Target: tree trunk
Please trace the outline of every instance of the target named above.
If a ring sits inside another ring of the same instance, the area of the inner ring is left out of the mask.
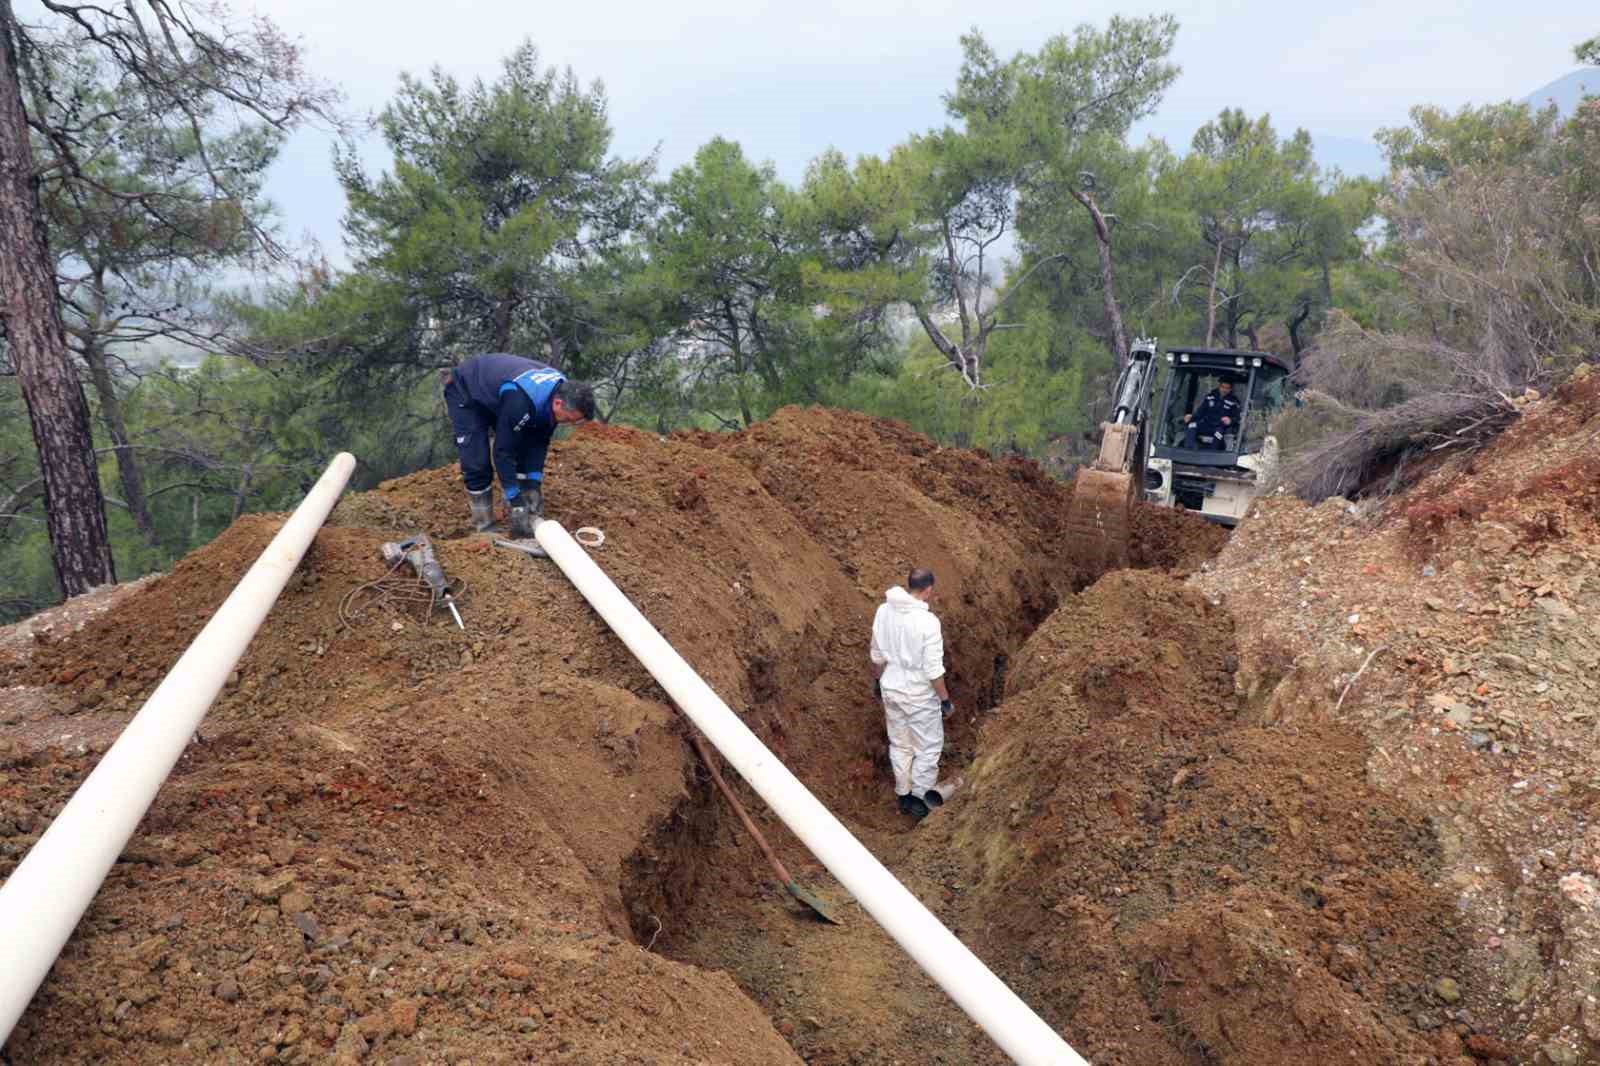
[[[910,305],[929,339],[947,360],[950,366],[960,373],[969,386],[976,388],[979,383],[976,376],[977,364],[965,349],[952,343],[933,320],[925,306],[920,302],[915,302]]]
[[[1226,320],[1228,347],[1234,349],[1239,347],[1238,337],[1241,314],[1241,304],[1240,295],[1243,290],[1242,267],[1242,242],[1240,242],[1231,253],[1230,287]]]
[[[68,597],[116,580],[86,401],[71,364],[61,316],[23,105],[14,36],[15,23],[11,0],[0,0],[0,302],[0,313],[29,415],[44,482],[48,531],[59,587]]]
[[[1297,314],[1288,322],[1288,330],[1294,355],[1297,362],[1304,347],[1303,341],[1300,335],[1300,330],[1311,314],[1311,304],[1308,300],[1301,304]]]
[[[494,352],[509,352],[511,338],[512,318],[515,302],[508,297],[496,302],[492,317],[492,328],[491,347]]]
[[[1218,280],[1225,242],[1219,233],[1216,253],[1210,277],[1210,283],[1208,291],[1207,322],[1206,337],[1204,347],[1210,348],[1214,340],[1216,321],[1216,296],[1218,284]]]
[[[1100,263],[1103,298],[1113,346],[1113,353],[1119,375],[1127,363],[1129,345],[1114,286],[1112,257],[1108,226],[1104,217],[1092,195],[1073,189],[1072,194],[1085,208],[1089,214],[1094,228]]]
[[[244,464],[240,481],[234,495],[234,499],[231,522],[237,522],[243,511],[253,479],[253,461]]]
[[[108,358],[100,339],[92,333],[86,338],[82,355],[90,373],[90,378],[99,400],[101,419],[113,442],[120,482],[128,509],[140,533],[151,547],[159,547],[159,540],[148,505],[141,464],[132,448],[120,399],[109,366]]]
[[[748,428],[754,424],[753,413],[747,395],[747,372],[746,361],[736,343],[733,349],[734,363],[734,387],[735,395],[744,427]]]

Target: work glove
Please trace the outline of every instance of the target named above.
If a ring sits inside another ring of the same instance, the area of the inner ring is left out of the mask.
[[[520,492],[520,499],[524,501],[534,516],[538,518],[544,518],[544,507],[540,482],[525,478],[519,478],[517,482]]]
[[[524,539],[533,537],[535,516],[533,511],[529,508],[526,496],[522,495],[515,500],[510,510],[510,531],[513,539]]]
[[[953,713],[954,705],[952,701],[948,699],[941,700],[941,712],[942,716],[947,717]]]

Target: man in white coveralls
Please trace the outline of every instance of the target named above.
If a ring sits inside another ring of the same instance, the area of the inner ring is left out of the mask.
[[[889,588],[873,622],[869,655],[885,711],[890,756],[900,811],[919,820],[944,801],[936,787],[943,742],[943,718],[954,709],[944,679],[942,624],[929,608],[935,594],[935,576],[930,570],[919,568],[911,570],[905,586]]]

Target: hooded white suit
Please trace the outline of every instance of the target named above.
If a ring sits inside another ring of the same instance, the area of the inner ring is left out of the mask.
[[[884,602],[877,610],[872,629],[870,656],[872,663],[886,665],[880,678],[890,752],[897,795],[913,794],[919,798],[936,785],[943,740],[941,701],[931,684],[944,675],[942,626],[925,602],[898,586],[888,589]]]

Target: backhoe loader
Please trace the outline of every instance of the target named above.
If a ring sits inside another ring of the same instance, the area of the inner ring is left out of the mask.
[[[1231,527],[1245,515],[1250,503],[1275,476],[1279,447],[1269,428],[1280,407],[1290,366],[1282,357],[1262,352],[1226,349],[1176,348],[1160,353],[1155,339],[1139,339],[1133,344],[1116,386],[1112,411],[1103,424],[1098,456],[1078,473],[1067,526],[1085,573],[1095,575],[1127,565],[1134,502],[1138,500],[1195,511],[1203,518]],[[1222,381],[1229,381],[1242,405],[1237,419],[1204,441],[1185,431],[1206,395]],[[1165,386],[1158,407],[1151,404],[1161,363],[1166,364]]]

